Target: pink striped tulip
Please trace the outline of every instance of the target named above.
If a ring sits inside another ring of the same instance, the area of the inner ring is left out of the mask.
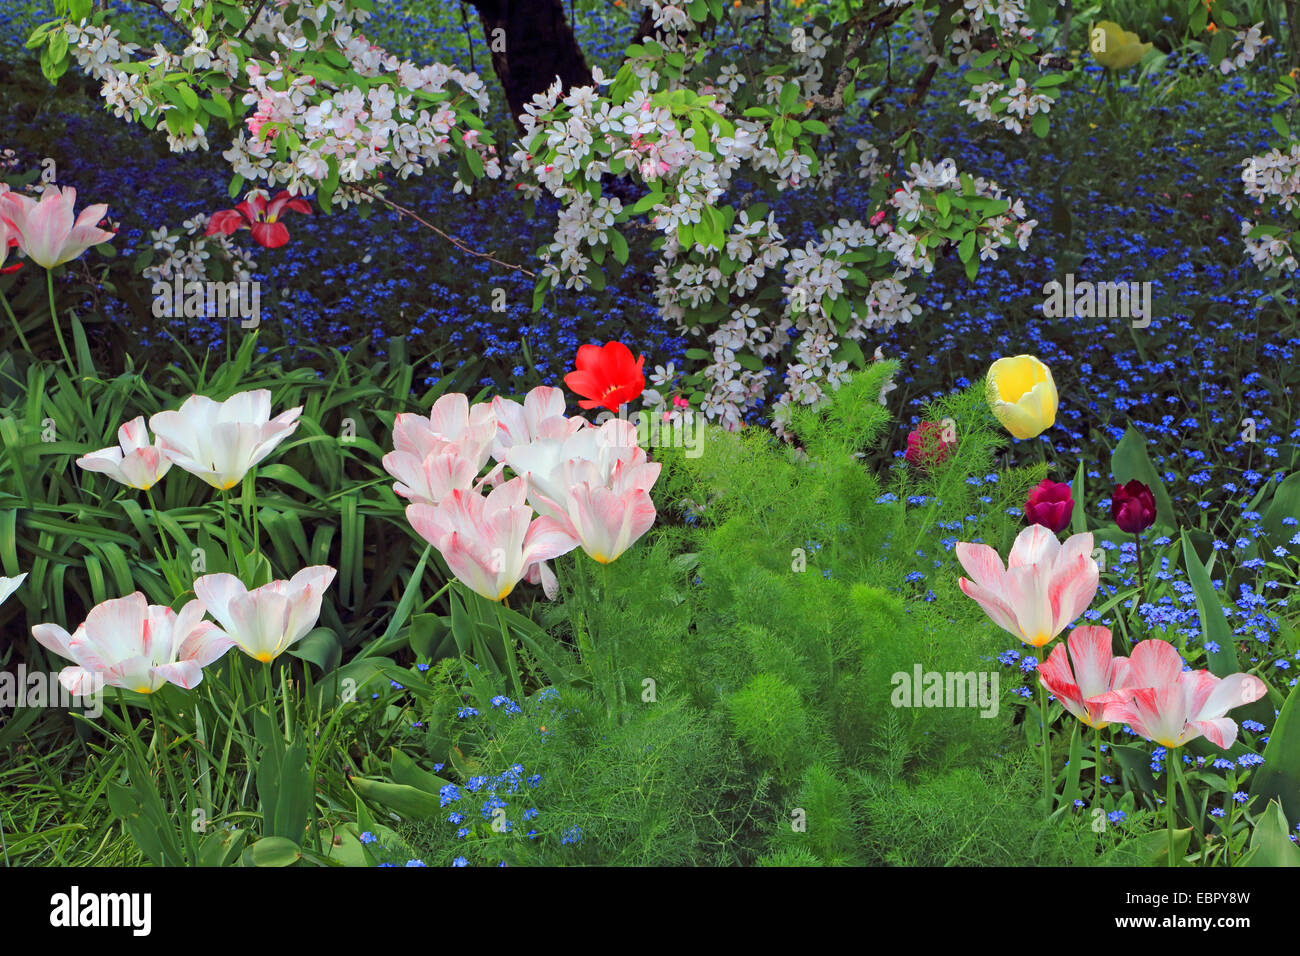
[[[46,187],[39,200],[15,193],[8,193],[8,200],[0,210],[18,236],[20,249],[29,259],[45,268],[50,269],[79,257],[89,248],[113,238],[115,233],[97,228],[107,211],[107,204],[97,204],[86,207],[79,215],[74,215],[76,191],[73,187],[59,188],[51,184]]]
[[[413,413],[398,414],[394,420],[393,438],[395,451],[410,453],[422,459],[432,454],[447,451],[449,446],[474,464],[476,471],[486,463],[497,433],[497,422],[490,404],[482,403],[471,406],[466,396],[461,393],[449,393],[440,397],[433,405],[428,417]]]
[[[174,463],[219,490],[226,490],[240,483],[248,471],[267,457],[281,442],[295,431],[301,405],[271,419],[271,392],[261,389],[238,393],[222,402],[194,394],[178,410],[160,412],[150,418],[149,427],[158,438],[158,446]]]
[[[518,477],[500,485],[485,497],[473,491],[455,490],[437,505],[413,504],[406,508],[407,519],[417,532],[438,549],[456,578],[477,593],[492,601],[503,600],[535,565],[568,552],[578,544],[559,523],[549,516],[534,519],[532,510],[526,503],[526,482]]]
[[[1016,539],[1005,567],[996,551],[989,546],[962,542],[955,545],[958,559],[973,581],[962,577],[959,584],[964,594],[978,602],[994,623],[1032,647],[1043,647],[1063,631],[1091,604],[1098,586],[1099,568],[1092,557],[1093,539],[1091,533],[1073,535],[1062,544],[1051,531],[1040,525],[1032,525],[1022,530]]]
[[[250,591],[235,575],[222,573],[206,575],[195,580],[194,591],[220,625],[223,634],[244,653],[261,663],[269,662],[306,636],[317,625],[324,592],[336,575],[335,569],[328,566],[313,566],[301,570],[288,581],[274,581]]]
[[[3,217],[3,212],[0,212],[0,274],[8,273],[16,270],[22,266],[20,262],[8,267],[4,266],[10,250],[18,245],[18,237],[15,229]],[[4,208],[0,203],[0,211]],[[4,196],[0,196],[1,201]]]
[[[497,423],[490,404],[471,405],[462,393],[450,393],[439,398],[427,418],[413,413],[396,415],[393,432],[394,450],[383,457],[382,464],[386,471],[397,480],[393,487],[395,493],[413,503],[435,505],[453,491],[477,489],[486,481],[497,482],[499,470],[480,481],[475,480],[487,460],[497,433]]]
[[[566,405],[563,391],[549,386],[538,386],[527,393],[523,404],[499,397],[493,398],[492,407],[499,427],[492,448],[492,456],[499,462],[505,462],[507,452],[512,446],[528,444],[538,439],[557,439],[562,441],[589,423],[580,416],[565,417]]]
[[[1041,666],[1038,676],[1044,687],[1061,702],[1064,708],[1089,727],[1102,728],[1108,724],[1103,718],[1104,696],[1116,689],[1118,677],[1127,666],[1127,658],[1113,656],[1111,630],[1098,626],[1082,626],[1072,630],[1065,644],[1058,644]]]
[[[76,460],[76,464],[85,470],[105,474],[121,484],[140,490],[149,490],[161,479],[172,466],[172,462],[158,446],[150,445],[144,418],[140,416],[121,426],[118,431],[119,447],[110,447],[89,453]]]
[[[507,449],[505,458],[516,473],[528,477],[530,500],[537,511],[558,521],[594,561],[610,564],[652,527],[657,513],[649,493],[660,473],[662,465],[648,461],[645,451],[637,445],[637,428],[628,421],[613,419],[598,427],[580,429],[566,439],[542,439]]]
[[[422,459],[409,452],[392,452],[384,456],[382,463],[386,471],[397,480],[392,487],[395,493],[413,503],[435,505],[455,490],[471,490],[481,486],[483,482],[476,480],[479,471],[470,460],[453,451],[435,452]]]
[[[1183,663],[1172,643],[1157,639],[1149,639],[1136,644],[1131,655],[1117,673],[1116,690],[1101,697],[1105,721],[1127,724],[1139,735],[1168,748],[1176,748],[1202,736],[1224,750],[1232,746],[1238,734],[1237,722],[1225,716],[1228,710],[1262,699],[1268,691],[1264,682],[1253,675],[1235,673],[1221,679],[1206,670],[1183,670]]]
[[[167,681],[190,690],[202,680],[202,669],[224,655],[234,644],[209,621],[201,620],[206,609],[200,600],[191,600],[178,613],[169,607],[148,605],[145,596],[138,591],[127,597],[105,601],[91,610],[82,625],[71,636],[58,624],[47,623],[34,626],[31,631],[39,644],[77,664],[60,671],[59,682],[74,695],[92,694],[105,684],[147,694],[158,691]]]

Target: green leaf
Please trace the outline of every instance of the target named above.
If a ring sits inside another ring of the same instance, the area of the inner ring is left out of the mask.
[[[1266,810],[1256,821],[1250,845],[1252,852],[1251,857],[1244,865],[1254,867],[1300,867],[1300,848],[1291,842],[1288,823],[1277,800],[1271,800]]]
[[[641,197],[631,208],[632,215],[643,213],[657,206],[663,202],[664,198],[664,193],[657,191],[652,191]]]
[[[1278,799],[1288,819],[1300,820],[1300,686],[1293,688],[1276,721],[1263,754],[1264,763],[1256,770],[1249,792],[1262,801]]]
[[[350,782],[361,797],[385,807],[408,819],[417,820],[429,819],[439,814],[441,809],[439,796],[412,786],[371,780],[359,777],[350,777]]]
[[[1290,475],[1275,488],[1271,501],[1262,514],[1261,524],[1265,530],[1269,551],[1278,546],[1287,546],[1293,533],[1288,525],[1283,523],[1286,518],[1300,519],[1300,471]]]
[[[608,238],[611,249],[616,260],[621,264],[626,264],[629,257],[629,250],[626,238],[616,229],[611,229],[606,234]]]
[[[411,787],[436,796],[449,781],[419,767],[411,757],[394,747],[392,748],[391,769],[393,780],[396,784]]]
[[[302,855],[300,847],[292,841],[283,837],[269,836],[257,841],[251,848],[252,862],[259,867],[283,867],[292,865],[300,859]]]
[[[1062,792],[1061,803],[1062,808],[1072,807],[1075,799],[1079,797],[1081,792],[1080,781],[1082,762],[1082,722],[1075,720],[1073,724],[1073,729],[1066,767],[1063,772],[1065,776],[1065,784]]]
[[[958,253],[960,260],[964,263],[968,263],[973,260],[976,237],[975,231],[970,231],[963,237],[958,246]]]
[[[222,867],[232,865],[242,852],[248,834],[242,829],[229,829],[221,828],[208,835],[199,846],[197,865],[201,867]]]
[[[1181,535],[1186,570],[1195,595],[1198,613],[1202,628],[1203,641],[1207,644],[1211,642],[1218,646],[1216,650],[1207,650],[1207,662],[1212,673],[1221,678],[1239,671],[1234,635],[1225,615],[1220,600],[1209,575],[1184,531]]]
[[[1098,859],[1098,865],[1104,866],[1113,865],[1118,861],[1131,862],[1134,851],[1148,866],[1167,866],[1169,836],[1169,832],[1166,828],[1146,833],[1122,843]],[[1174,847],[1176,859],[1181,860],[1185,858],[1190,841],[1192,828],[1174,830]]]
[[[780,92],[778,102],[780,109],[783,113],[789,113],[793,111],[798,99],[800,91],[800,85],[793,81],[788,81],[783,86]]]
[[[311,631],[300,641],[289,648],[288,653],[297,658],[314,664],[326,673],[338,666],[342,652],[342,644],[333,630],[326,627],[318,627]]]
[[[1132,776],[1140,789],[1153,794],[1156,790],[1155,780],[1150,769],[1151,758],[1147,748],[1134,745],[1124,745],[1112,744],[1110,751],[1125,772]]]
[[[1071,496],[1074,502],[1071,528],[1072,534],[1086,533],[1087,528],[1087,518],[1085,504],[1085,472],[1084,461],[1080,458],[1071,490]]]

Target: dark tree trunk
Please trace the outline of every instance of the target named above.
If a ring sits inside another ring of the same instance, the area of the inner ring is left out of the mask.
[[[591,74],[565,15],[562,0],[468,0],[478,12],[494,69],[503,87],[512,116],[517,118],[535,94],[543,92],[552,85],[558,76],[566,88],[591,84]]]

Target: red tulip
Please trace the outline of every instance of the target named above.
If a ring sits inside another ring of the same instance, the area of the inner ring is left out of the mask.
[[[208,224],[205,235],[223,234],[230,235],[242,228],[249,227],[254,241],[266,248],[277,248],[289,242],[289,233],[284,224],[279,221],[280,215],[287,210],[312,215],[312,209],[305,200],[293,197],[289,192],[283,190],[268,202],[264,192],[252,191],[245,200],[232,209],[219,210],[213,214]]]
[[[620,342],[613,341],[602,346],[584,345],[578,349],[575,362],[576,370],[566,375],[564,380],[569,389],[584,398],[578,402],[580,407],[588,410],[601,407],[617,412],[620,406],[638,397],[644,389],[644,354],[634,360],[630,349]]]
[[[956,441],[945,440],[944,436],[945,426],[938,422],[922,422],[918,428],[910,432],[907,439],[908,447],[904,457],[906,461],[914,467],[923,469],[944,462],[956,447]]]
[[[1030,491],[1024,510],[1026,520],[1031,524],[1041,525],[1056,533],[1063,531],[1069,524],[1072,516],[1074,504],[1069,485],[1045,479]]]
[[[1131,534],[1138,534],[1150,527],[1154,523],[1156,516],[1155,502],[1151,489],[1139,480],[1133,479],[1125,484],[1116,486],[1112,497],[1111,516],[1121,530]]]

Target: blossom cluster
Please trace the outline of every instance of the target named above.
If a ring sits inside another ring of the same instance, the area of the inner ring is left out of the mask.
[[[887,195],[887,169],[869,140],[856,143],[881,204],[867,222],[843,219],[800,248],[790,246],[774,213],[763,202],[734,207],[724,201],[739,183],[764,182],[774,191],[828,188],[839,175],[835,150],[820,150],[831,128],[816,117],[818,104],[829,104],[824,63],[835,40],[820,24],[800,29],[787,69],[747,78],[733,63],[692,80],[680,65],[692,59],[691,39],[671,5],[649,4],[664,36],[630,49],[631,58],[613,79],[595,71],[593,85],[564,91],[559,83],[533,98],[522,117],[524,135],[510,162],[519,190],[532,198],[546,192],[562,202],[553,239],[539,251],[543,264],[539,287],[602,288],[608,255],[626,264],[630,245],[619,227],[631,223],[654,237],[653,293],[662,315],[707,345],[686,355],[704,364],[687,377],[691,403],[725,427],[738,428],[750,411],[772,400],[773,374],[764,361],[788,354],[784,392],[776,398],[778,424],[787,403],[816,404],[845,379],[850,365],[864,362],[860,347],[841,344],[864,338],[868,330],[909,321],[921,311],[906,280],[934,269],[934,257],[956,229],[964,263],[996,260],[999,249],[1015,244],[1024,249],[1034,225],[1020,202],[1005,200],[996,184],[958,175],[953,162],[914,161],[892,196]],[[647,190],[635,205],[602,193],[601,177],[623,174]],[[1036,93],[1027,95],[1024,112],[1043,110]]]
[[[1300,218],[1300,141],[1292,140],[1287,149],[1276,149],[1242,161],[1242,180],[1246,194],[1262,206],[1268,208],[1274,221]],[[1295,272],[1300,266],[1292,247],[1295,227],[1255,222],[1250,219],[1243,219],[1241,225],[1244,247],[1255,266],[1265,271]]]
[[[502,167],[479,114],[488,108],[487,87],[478,75],[438,63],[420,66],[377,47],[360,31],[369,5],[330,0],[314,5],[268,5],[253,22],[239,29],[220,15],[205,26],[199,13],[171,0],[160,9],[189,32],[187,45],[178,53],[155,41],[150,50],[128,38],[102,14],[62,24],[70,52],[84,71],[101,84],[101,96],[116,116],[155,125],[161,120],[173,152],[208,150],[208,119],[223,119],[237,130],[224,156],[238,177],[286,187],[296,196],[319,190],[346,206],[381,190],[385,170],[404,178],[448,160],[462,160],[456,188],[468,192],[475,177],[499,177]],[[231,100],[236,97],[250,113],[240,123]]]

